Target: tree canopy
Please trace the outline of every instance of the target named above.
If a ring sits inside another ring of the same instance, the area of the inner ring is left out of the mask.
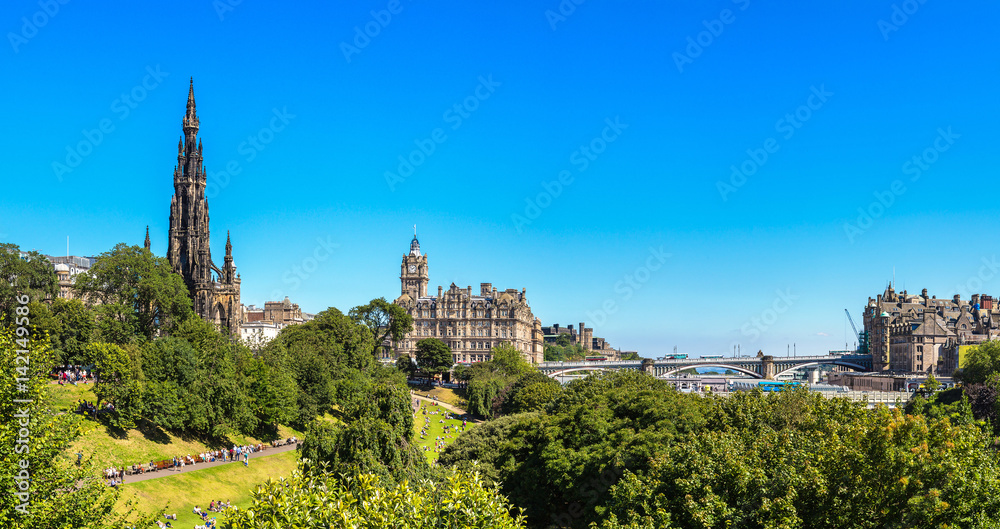
[[[102,320],[110,320],[103,323],[103,332],[118,344],[135,334],[146,339],[151,339],[162,329],[168,329],[192,315],[192,306],[187,287],[179,274],[174,273],[166,258],[156,257],[144,248],[120,243],[113,249],[100,255],[93,267],[77,277],[75,286],[85,300],[102,303],[97,308]]]
[[[381,529],[385,528],[412,529],[440,528],[445,529],[511,529],[524,527],[523,517],[510,515],[514,507],[474,473],[455,473],[435,482],[404,482],[388,486],[375,475],[363,474],[344,480],[329,473],[305,472],[295,471],[292,478],[272,481],[253,493],[253,502],[248,508],[230,512],[222,524],[223,529],[324,529],[332,527],[350,527],[360,529]]]
[[[430,375],[445,372],[453,365],[453,357],[451,349],[442,341],[436,338],[425,338],[416,343],[415,357],[418,365],[422,371]]]
[[[537,411],[504,416],[461,436],[441,454],[440,463],[448,468],[467,469],[475,465],[525,512],[531,527],[669,528],[916,527],[996,527],[992,517],[1000,502],[1000,466],[990,434],[968,412],[972,398],[958,401],[954,410],[932,417],[883,408],[871,410],[845,399],[829,399],[801,388],[776,393],[746,392],[724,398],[681,393],[640,371],[595,374],[571,383]]]
[[[992,376],[1000,373],[1000,340],[993,340],[976,345],[968,350],[964,365],[955,374],[955,379],[969,384],[984,383]]]
[[[376,353],[386,339],[397,342],[403,339],[413,328],[413,319],[403,307],[389,302],[384,297],[375,299],[365,305],[354,307],[348,315],[356,322],[360,323],[366,327],[370,333],[374,344],[372,354]]]
[[[46,257],[35,251],[28,252],[25,258],[20,257],[19,246],[8,243],[0,243],[0,314],[8,316],[8,321],[12,321],[13,311],[17,304],[17,294],[27,294],[31,301],[39,302],[48,299],[55,298],[58,291],[58,282],[52,265]]]

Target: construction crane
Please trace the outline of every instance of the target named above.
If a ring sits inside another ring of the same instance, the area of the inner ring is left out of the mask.
[[[845,307],[845,313],[855,334],[857,340],[856,344],[861,344],[861,338],[857,328],[848,310]]]

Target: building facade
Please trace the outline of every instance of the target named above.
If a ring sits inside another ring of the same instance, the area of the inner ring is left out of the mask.
[[[481,283],[479,293],[473,293],[471,285],[463,289],[453,284],[446,290],[439,285],[436,296],[426,295],[429,281],[428,256],[421,253],[418,239],[414,235],[409,253],[403,256],[400,275],[401,295],[394,301],[413,317],[413,330],[402,340],[391,345],[394,355],[414,355],[417,341],[426,338],[438,338],[450,346],[455,363],[468,363],[491,360],[491,350],[505,341],[520,351],[528,362],[537,363],[543,361],[543,340],[540,320],[534,317],[527,300],[525,290],[508,289],[500,292],[489,283]]]
[[[991,296],[975,294],[963,301],[958,294],[949,299],[929,297],[925,288],[920,295],[909,295],[905,290],[898,294],[890,284],[883,293],[869,300],[864,313],[864,326],[875,372],[920,373],[950,376],[958,366],[957,358],[960,347],[1000,337],[1000,308],[994,306],[994,300]]]
[[[243,306],[243,322],[241,328],[240,337],[253,348],[261,346],[275,338],[281,330],[288,326],[303,323],[312,319],[314,315],[302,312],[298,304],[294,303],[286,296],[283,301],[266,301],[263,309],[253,305]]]
[[[239,336],[242,322],[242,306],[240,300],[240,277],[233,262],[232,247],[228,232],[223,267],[219,267],[213,262],[210,246],[209,208],[205,193],[207,182],[207,174],[203,163],[201,142],[198,138],[199,122],[196,111],[192,79],[189,89],[186,112],[182,122],[183,134],[178,144],[177,163],[174,170],[174,194],[171,200],[167,257],[174,271],[183,277],[191,295],[194,311],[203,318],[229,331],[230,335]]]
[[[556,344],[559,338],[564,335],[568,337],[570,345],[580,345],[589,354],[604,356],[610,360],[620,360],[622,352],[611,345],[608,341],[601,337],[594,337],[592,328],[587,328],[583,321],[575,329],[573,325],[562,326],[557,323],[550,326],[540,327],[546,344]]]

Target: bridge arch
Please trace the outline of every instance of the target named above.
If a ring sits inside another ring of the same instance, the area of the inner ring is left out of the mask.
[[[798,364],[777,373],[776,372],[775,378],[788,374],[800,368],[815,365],[834,365],[852,368],[861,372],[870,372],[870,369],[855,363],[837,360],[833,360],[829,361],[820,361]]]
[[[738,366],[725,364],[691,364],[687,365],[676,367],[657,376],[657,378],[665,378],[672,374],[688,369],[705,367],[724,368],[722,369],[737,371],[741,373],[749,375],[755,378],[764,378],[763,376],[753,371]]]
[[[611,369],[602,367],[591,367],[582,367],[566,369],[553,372],[545,374],[550,378],[555,378],[559,376],[564,375],[575,372],[586,371],[605,371],[610,372],[615,370]]]

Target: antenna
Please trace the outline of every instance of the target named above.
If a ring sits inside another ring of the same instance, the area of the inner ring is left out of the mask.
[[[416,224],[413,225],[414,231],[414,235],[415,237],[417,233],[416,228]]]
[[[69,236],[67,236],[67,248],[66,253],[67,259],[68,259],[70,255],[69,246]]]

